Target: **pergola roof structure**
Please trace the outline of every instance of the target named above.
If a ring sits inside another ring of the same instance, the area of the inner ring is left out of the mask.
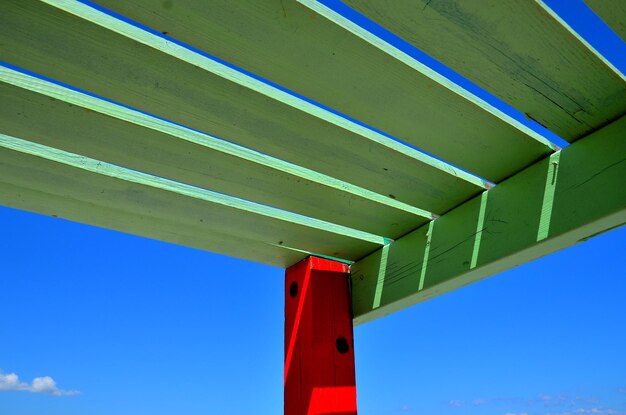
[[[179,0],[151,1],[3,0],[0,9],[0,204],[286,268],[311,254],[351,263],[353,311],[356,324],[370,320],[565,247],[626,222],[626,77],[541,0],[508,0],[469,2],[346,0],[351,7],[570,142],[564,150],[492,101],[450,80],[412,54],[338,11],[329,0]],[[626,38],[626,7],[623,1],[585,0],[622,38]]]

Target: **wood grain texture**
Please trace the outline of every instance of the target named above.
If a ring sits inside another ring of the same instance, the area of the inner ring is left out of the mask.
[[[616,33],[626,42],[626,2],[619,0],[584,0],[585,3]]]
[[[311,174],[291,174],[269,163],[263,164],[238,157],[234,153],[217,151],[230,143],[218,143],[212,148],[206,141],[212,138],[198,134],[188,137],[192,132],[164,122],[163,131],[173,130],[171,134],[133,124],[95,111],[99,104],[109,104],[110,112],[130,120],[142,117],[148,126],[161,121],[137,113],[61,87],[51,90],[57,99],[0,82],[0,132],[18,137],[27,137],[32,141],[137,170],[155,174],[185,183],[254,201],[392,238],[398,237],[427,220],[412,213],[373,201],[367,192],[347,191],[352,189],[346,184],[332,182],[335,187],[327,185],[329,179]],[[35,79],[35,89],[48,86],[45,81]],[[74,103],[83,103],[83,107],[63,101],[64,98]],[[0,80],[3,72],[0,67]]]
[[[397,240],[392,244],[357,262],[351,267],[352,279],[353,309],[357,323],[363,323],[426,300],[580,242],[626,223],[626,116],[519,173],[478,197],[461,205],[440,218]]]
[[[478,187],[466,181],[393,150],[239,85],[86,21],[39,2],[9,0],[3,4],[3,13],[0,17],[0,42],[4,43],[2,58],[10,63],[164,118],[331,176],[435,213],[444,212],[479,191]]]
[[[284,268],[293,264],[310,254],[299,252],[260,242],[236,237],[228,233],[223,234],[212,232],[197,226],[183,223],[154,214],[139,202],[133,204],[132,208],[122,208],[103,205],[94,201],[96,197],[96,191],[83,182],[83,195],[92,194],[92,197],[68,198],[68,194],[61,189],[47,189],[41,185],[39,190],[7,182],[0,177],[0,203],[5,206],[98,227],[175,244]],[[240,247],[246,246],[245,253]]]
[[[458,99],[458,95],[400,63],[355,36],[305,8],[294,0],[248,1],[213,1],[185,0],[162,3],[160,7],[150,0],[136,2],[104,1],[98,3],[139,22],[304,95],[408,142],[460,167],[494,181],[499,181],[550,151],[526,134],[468,101]],[[496,157],[483,157],[487,153],[500,155]]]
[[[626,83],[626,76],[620,68],[613,63],[612,60],[603,55],[596,47],[577,31],[575,27],[570,25],[563,17],[547,3],[543,0],[534,0],[547,13],[592,53],[612,71],[621,78],[624,83]],[[626,45],[623,45],[623,50],[626,50]]]
[[[346,0],[349,5],[436,59],[500,98],[569,141],[574,141],[626,112],[626,83],[539,6],[534,1],[490,0],[477,2],[459,1],[400,0],[396,1],[364,0]]]

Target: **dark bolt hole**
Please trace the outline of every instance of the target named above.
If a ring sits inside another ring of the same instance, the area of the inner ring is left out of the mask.
[[[298,291],[298,284],[294,281],[290,284],[289,291],[290,297],[294,298],[297,295]]]
[[[349,348],[349,346],[347,340],[343,337],[341,336],[337,338],[336,343],[336,347],[339,353],[344,354],[348,352]]]

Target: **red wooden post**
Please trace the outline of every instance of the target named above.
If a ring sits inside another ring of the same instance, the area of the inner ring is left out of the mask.
[[[349,286],[349,270],[347,264],[315,257],[309,257],[286,270],[285,283],[285,367],[284,390],[284,415],[357,415],[352,319]]]

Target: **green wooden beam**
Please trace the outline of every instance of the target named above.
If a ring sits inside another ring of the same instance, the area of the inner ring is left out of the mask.
[[[1,182],[39,192],[47,192],[63,197],[58,207],[64,212],[64,204],[73,205],[75,199],[118,210],[135,210],[138,205],[147,212],[159,211],[167,218],[163,221],[176,221],[205,228],[205,233],[230,234],[235,238],[260,242],[270,246],[283,245],[305,251],[311,251],[348,260],[353,260],[376,248],[389,242],[386,238],[275,208],[122,167],[0,133],[0,164]],[[247,245],[241,244],[235,256],[248,259]],[[13,206],[4,196],[0,193],[0,204]],[[39,211],[39,206],[26,206],[26,210]],[[220,252],[222,248],[216,247],[211,251]],[[158,221],[148,226],[160,226]],[[211,240],[214,236],[208,234],[207,239]],[[50,204],[46,204],[46,209],[50,209]],[[135,224],[128,224],[131,229]]]
[[[312,115],[216,74],[57,8],[35,0],[5,0],[0,18],[0,39],[3,61],[15,66],[182,125],[326,175],[419,208],[436,213],[444,212],[488,186],[483,180],[474,177],[471,183],[463,178],[468,175],[442,162],[432,166],[347,129]],[[502,164],[500,173],[507,175],[512,167],[523,165],[545,154],[544,150],[532,146],[530,152],[514,145],[509,156],[498,157],[494,163]],[[470,124],[475,119],[464,114],[458,118]],[[489,134],[502,139],[503,135],[492,130]],[[167,45],[177,45],[152,34]]]
[[[626,112],[626,84],[618,74],[607,70],[604,62],[581,42],[573,41],[571,33],[534,1],[502,0],[469,1],[457,0],[441,1],[419,0],[345,0],[348,5],[517,109],[530,118],[537,121],[570,142],[583,137]],[[621,0],[597,2],[624,4]]]
[[[393,238],[401,235],[432,218],[433,214],[385,196],[331,177],[141,112],[0,65],[0,93],[3,104],[0,110],[1,132],[134,169],[149,172],[164,177],[304,214],[310,216]],[[80,130],[81,140],[75,137]],[[37,123],[30,122],[35,118],[39,119]]]
[[[357,262],[351,268],[353,307],[356,323],[361,324],[434,297],[580,242],[626,223],[626,116],[528,168],[437,219]]]

